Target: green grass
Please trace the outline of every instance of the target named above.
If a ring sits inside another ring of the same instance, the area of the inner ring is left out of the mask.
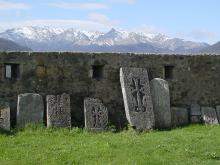
[[[71,130],[65,129],[47,129],[43,127],[28,127],[21,131],[12,131],[10,134],[0,133],[0,164],[72,164],[137,164],[191,164],[212,164],[220,164],[220,126],[203,126],[195,125],[190,127],[181,128],[170,131],[156,131],[148,133],[137,133],[131,130],[115,133],[108,132],[104,133],[90,133],[81,129],[75,128]]]

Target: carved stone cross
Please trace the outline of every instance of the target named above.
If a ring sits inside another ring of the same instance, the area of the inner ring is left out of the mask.
[[[86,129],[93,131],[102,131],[106,129],[107,128],[108,120],[108,113],[107,109],[104,105],[101,100],[92,98],[85,98],[84,103],[84,107],[85,125]]]
[[[150,87],[147,70],[144,68],[140,68],[122,67],[124,68],[120,68],[120,82],[121,84],[123,97],[126,116],[127,119],[130,125],[138,130],[144,131],[145,130],[150,130],[154,128],[155,122],[153,108],[152,100],[151,96]]]
[[[94,123],[94,127],[99,127],[97,128],[101,127],[100,118],[101,120],[102,113],[103,113],[99,107],[92,107],[92,114]]]
[[[143,106],[143,99],[145,94],[144,93],[144,88],[143,88],[144,86],[140,83],[140,79],[134,78],[132,78],[132,84],[130,85],[131,89],[131,92],[133,96],[135,99],[135,110],[136,112],[140,112],[140,111],[144,112],[146,111],[146,107]]]

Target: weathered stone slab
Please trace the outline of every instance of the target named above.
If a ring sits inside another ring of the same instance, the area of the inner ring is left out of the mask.
[[[138,130],[150,130],[154,128],[155,126],[155,121],[153,109],[153,105],[151,95],[148,74],[147,70],[142,68],[120,68],[120,79],[122,90],[126,115],[128,121],[130,125]]]
[[[151,88],[152,98],[154,111],[155,119],[155,127],[159,129],[170,128],[171,128],[172,123],[171,122],[171,118],[170,101],[169,86],[167,81],[164,80],[159,78],[154,78],[156,79],[151,80],[150,84]]]
[[[171,107],[172,119],[172,125],[175,127],[184,126],[188,124],[189,124],[189,117],[188,110],[185,108],[175,107]]]
[[[48,95],[46,99],[47,99],[47,127],[71,127],[71,113],[70,100],[70,96],[67,94],[63,94],[61,95],[56,95],[58,96],[52,95]]]
[[[28,93],[24,93],[26,94],[21,94],[18,96],[17,113],[17,123],[18,127],[23,127],[27,124],[30,123],[36,124],[37,123],[43,123],[43,119],[44,107],[42,96],[38,95],[40,94]]]
[[[201,123],[201,108],[199,104],[193,103],[192,105],[191,103],[190,110],[190,121],[192,124],[196,124]]]
[[[106,129],[108,122],[108,111],[107,109],[100,100],[92,98],[86,98],[84,101],[84,108],[85,124],[85,128],[92,131],[102,131]]]
[[[6,102],[0,101],[0,127],[1,129],[9,131],[10,129],[10,107],[8,103]]]
[[[216,107],[216,112],[219,124],[220,122],[220,105],[219,105],[217,106]]]
[[[205,124],[211,124],[215,125],[213,124],[218,124],[218,120],[216,112],[214,108],[210,107],[201,107],[202,118]]]

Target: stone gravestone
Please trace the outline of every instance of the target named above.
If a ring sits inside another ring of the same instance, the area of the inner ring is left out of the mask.
[[[173,127],[177,127],[184,126],[188,124],[189,124],[189,117],[188,110],[185,108],[175,107],[171,107],[172,119],[172,123]]]
[[[85,124],[85,128],[92,131],[102,131],[106,129],[108,122],[108,111],[107,109],[100,100],[91,98],[86,98],[84,101],[84,108]]]
[[[218,120],[216,112],[214,108],[210,107],[203,107],[201,108],[202,118],[205,124],[218,124]]]
[[[1,129],[9,131],[10,129],[10,107],[8,103],[1,101],[0,102],[0,127]]]
[[[195,103],[193,103],[190,108],[190,122],[194,124],[201,123],[201,109],[200,105],[199,105]]]
[[[151,80],[150,84],[151,88],[152,98],[154,111],[155,117],[155,127],[159,129],[162,129],[171,128],[171,118],[170,101],[169,86],[167,81],[164,80],[159,78],[154,78],[156,79]]]
[[[47,99],[47,127],[71,127],[71,115],[70,100],[70,96],[67,94],[63,94],[61,95],[56,95],[58,96],[52,95],[48,95],[46,99]]]
[[[220,105],[218,106],[216,106],[216,112],[219,123],[220,123]]]
[[[43,101],[42,96],[38,95],[40,94],[28,93],[24,93],[26,94],[21,94],[18,96],[17,111],[17,123],[18,127],[23,127],[27,124],[30,123],[34,124],[39,123],[43,123],[44,104]]]
[[[150,130],[154,128],[155,124],[154,114],[153,110],[153,106],[150,89],[148,74],[147,70],[142,68],[120,68],[120,79],[122,90],[126,115],[128,121],[130,125],[138,130],[143,131]]]

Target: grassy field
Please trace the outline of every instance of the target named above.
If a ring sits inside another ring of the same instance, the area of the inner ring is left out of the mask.
[[[132,130],[124,131],[117,133],[105,132],[107,133],[89,133],[81,129],[75,128],[71,130],[65,129],[47,129],[43,127],[28,127],[21,131],[13,131],[9,134],[1,133],[0,138],[0,164],[53,164],[136,164],[197,164],[212,164],[220,164],[220,126],[200,126],[196,125],[169,131],[156,131],[148,133],[137,133]]]

